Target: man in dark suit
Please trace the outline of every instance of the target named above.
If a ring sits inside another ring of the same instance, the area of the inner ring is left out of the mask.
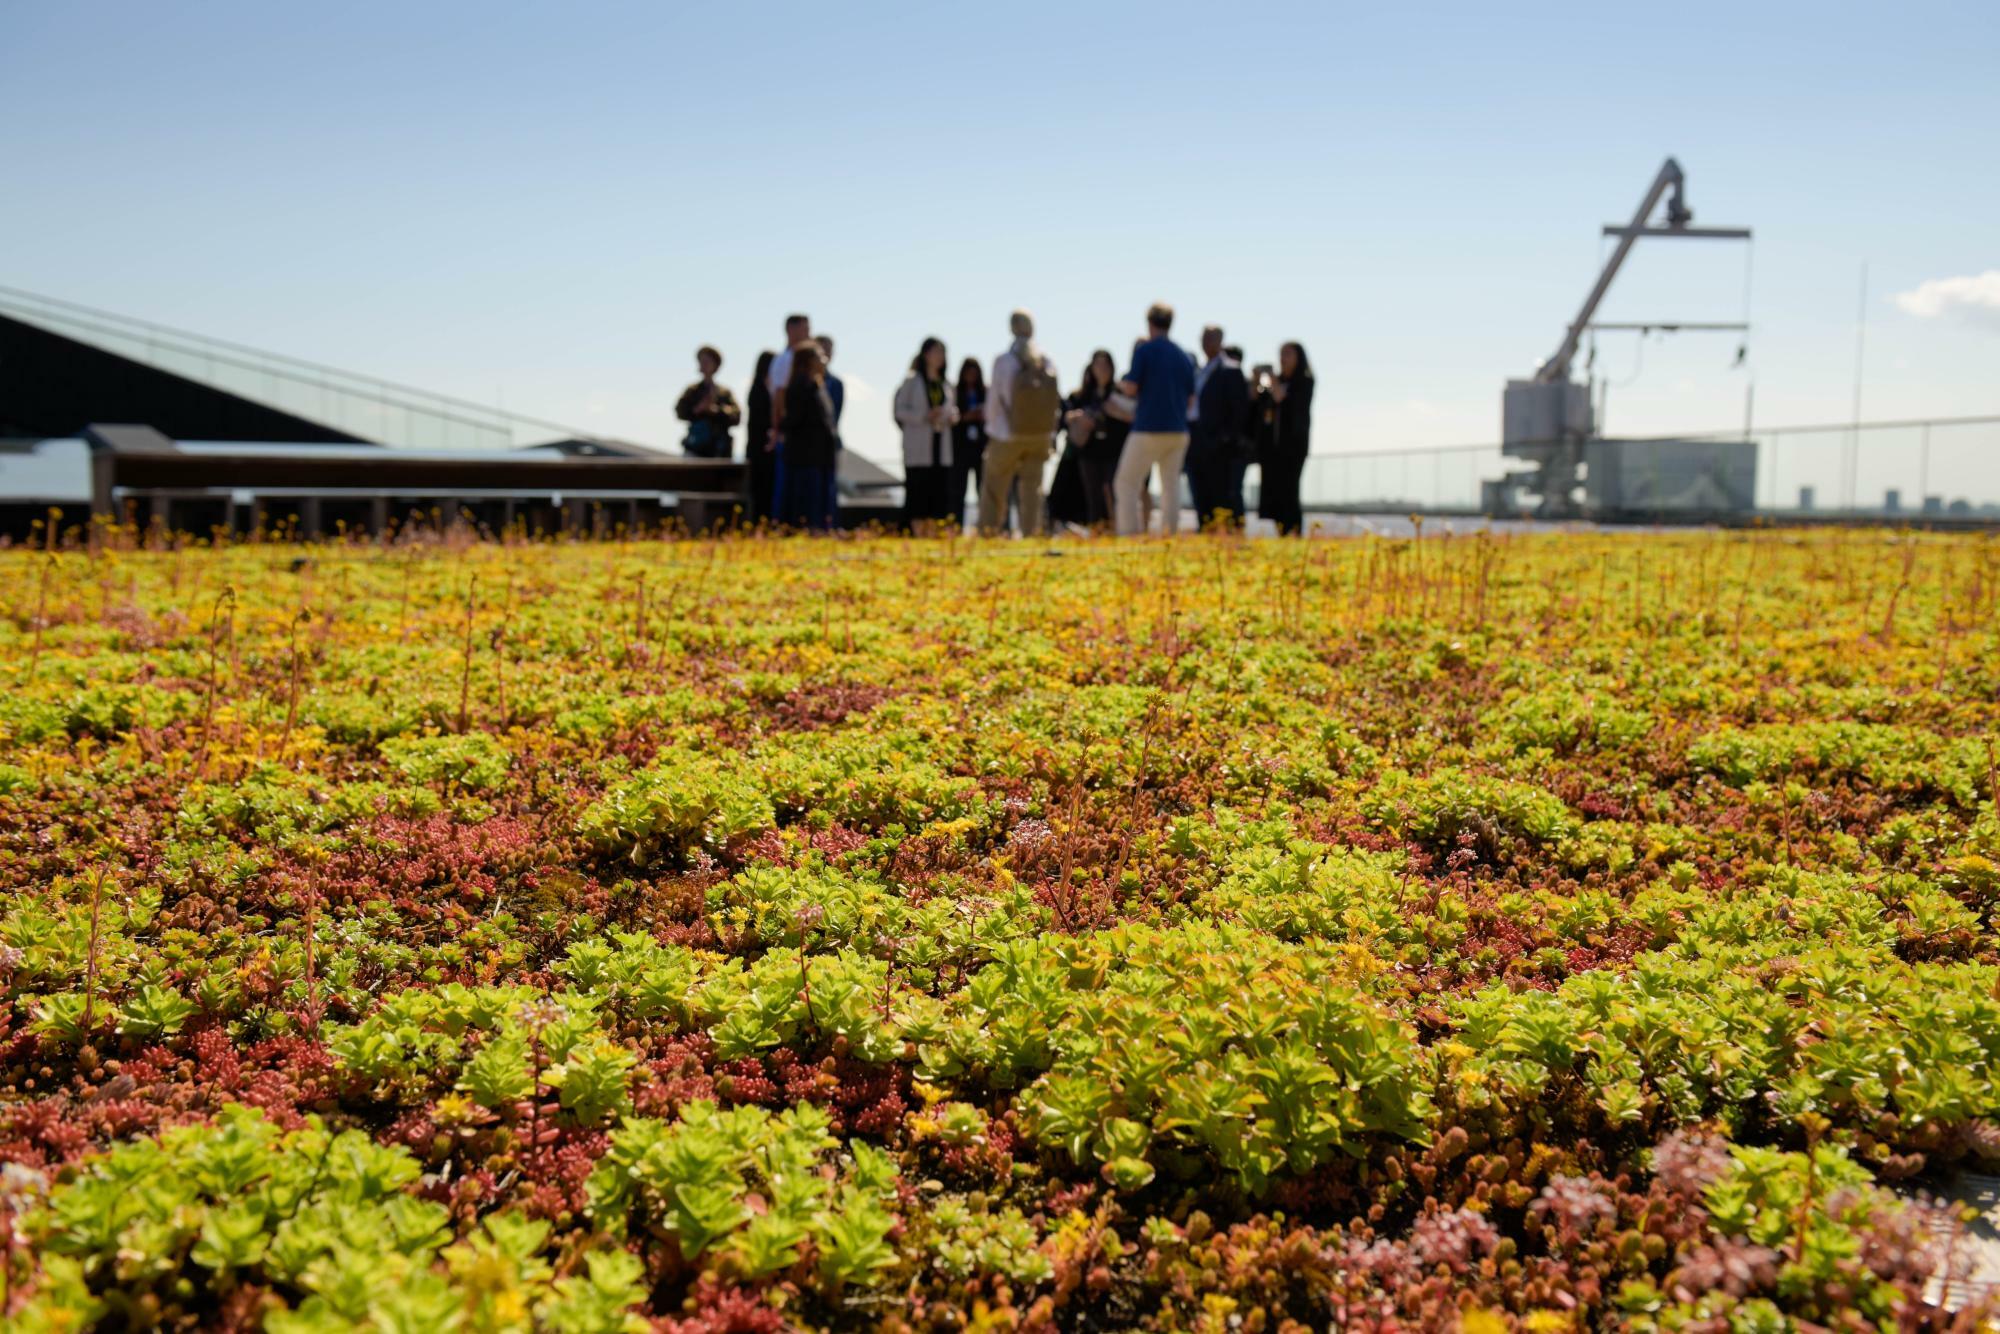
[[[1185,468],[1199,522],[1212,522],[1221,511],[1231,526],[1240,526],[1244,518],[1242,483],[1246,462],[1250,404],[1248,384],[1240,365],[1226,356],[1221,327],[1207,326],[1200,337],[1204,360],[1196,371],[1194,409],[1189,416],[1190,441]]]

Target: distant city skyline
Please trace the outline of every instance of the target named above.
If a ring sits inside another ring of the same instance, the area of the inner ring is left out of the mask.
[[[1922,4],[1881,12],[1798,5],[1692,5],[1633,13],[1560,5],[1535,17],[1464,4],[1411,13],[1277,5],[1244,19],[1210,6],[898,10],[778,4],[706,13],[627,3],[516,11],[448,3],[405,8],[12,4],[0,11],[0,140],[13,206],[0,213],[0,282],[659,446],[679,440],[671,408],[702,342],[722,347],[737,386],[795,308],[838,337],[850,444],[875,458],[894,454],[887,399],[924,335],[987,363],[1005,344],[1007,311],[1026,305],[1068,382],[1100,345],[1123,360],[1149,300],[1173,301],[1185,343],[1213,321],[1262,362],[1288,337],[1305,342],[1322,377],[1316,453],[1496,439],[1501,385],[1552,352],[1601,261],[1600,225],[1625,219],[1665,155],[1681,160],[1698,222],[1755,227],[1755,243],[1643,243],[1601,317],[1605,321],[1752,321],[1742,367],[1735,334],[1603,335],[1596,350],[1613,434],[1725,429],[1742,420],[1753,378],[1758,422],[1844,422],[1858,393],[1864,418],[2000,413],[2000,180],[1985,166],[2000,105],[1990,67],[2000,16],[1991,5]]]

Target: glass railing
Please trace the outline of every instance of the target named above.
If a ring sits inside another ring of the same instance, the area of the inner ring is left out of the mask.
[[[590,434],[565,425],[448,396],[0,285],[0,312],[50,331],[371,442],[428,449],[501,449]]]
[[[1482,444],[1406,450],[1373,450],[1309,456],[1301,483],[1301,495],[1307,507],[1340,508],[1378,508],[1386,514],[1407,511],[1476,512],[1480,506],[1482,479],[1499,476],[1504,467],[1499,445]]]
[[[1775,512],[1829,511],[1967,514],[1983,511],[2000,518],[2000,418],[1964,418],[1759,432],[1759,505]]]
[[[1677,434],[1671,441],[1753,441],[1755,448],[1754,512],[1783,516],[1813,513],[2000,518],[2000,417],[1968,417],[1830,426]],[[1498,443],[1438,447],[1347,451],[1310,456],[1301,484],[1306,507],[1330,510],[1477,512],[1482,504],[1482,483],[1525,467],[1521,461],[1507,458]],[[1645,470],[1650,453],[1666,457],[1672,442],[1637,440],[1624,444],[1626,471]]]

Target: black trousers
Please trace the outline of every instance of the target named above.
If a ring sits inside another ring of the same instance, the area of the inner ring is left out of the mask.
[[[1087,523],[1094,526],[1110,525],[1114,518],[1112,487],[1117,465],[1116,458],[1108,458],[1087,448],[1080,454],[1079,465],[1083,489]]]
[[[1275,523],[1281,532],[1290,534],[1304,531],[1301,503],[1301,478],[1306,459],[1304,452],[1290,453],[1271,448],[1266,450],[1261,463],[1262,476],[1259,507],[1261,515]]]
[[[966,510],[967,487],[970,483],[972,509],[977,510],[982,477],[985,440],[983,435],[977,444],[969,445],[962,440],[955,442],[955,462],[952,467],[952,476],[948,485],[951,517],[963,521]]]
[[[1198,523],[1205,526],[1215,521],[1219,512],[1229,524],[1240,525],[1244,516],[1242,489],[1244,461],[1237,448],[1200,433],[1198,423],[1184,464]]]
[[[922,522],[938,523],[959,517],[953,507],[952,484],[960,479],[958,471],[950,465],[912,466],[905,468],[905,527]],[[963,488],[961,484],[956,496],[962,508]]]
[[[781,507],[781,498],[775,494],[777,465],[775,454],[761,441],[752,441],[747,444],[746,461],[748,465],[750,496],[746,517],[753,522],[760,519],[775,519]]]

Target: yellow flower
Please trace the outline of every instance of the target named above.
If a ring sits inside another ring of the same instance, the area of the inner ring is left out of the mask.
[[[1461,1315],[1461,1334],[1508,1334],[1509,1326],[1503,1315],[1487,1308],[1474,1308]]]

